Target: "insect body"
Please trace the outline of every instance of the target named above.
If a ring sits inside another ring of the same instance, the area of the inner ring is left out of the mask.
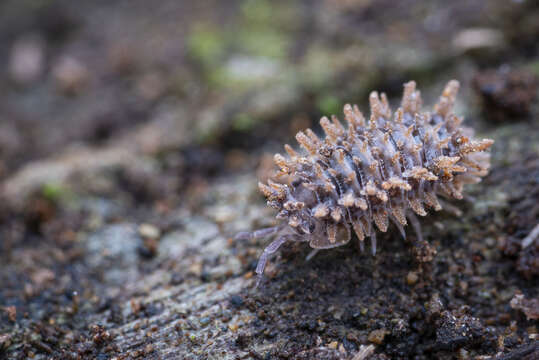
[[[372,92],[369,98],[371,114],[368,122],[356,106],[344,105],[345,126],[334,116],[321,118],[320,123],[326,136],[321,139],[310,129],[297,133],[296,139],[304,151],[296,152],[290,145],[284,145],[288,157],[276,153],[274,160],[278,168],[274,177],[265,184],[259,182],[259,188],[268,200],[268,205],[278,210],[277,218],[285,221],[281,226],[237,234],[237,238],[253,238],[276,234],[280,236],[267,246],[259,260],[256,271],[261,277],[269,256],[287,241],[307,241],[313,249],[326,249],[344,245],[350,241],[353,231],[356,235],[363,250],[365,237],[370,237],[372,253],[376,253],[376,231],[386,232],[391,220],[403,234],[409,220],[415,228],[419,225],[414,215],[427,216],[425,207],[441,211],[443,202],[439,197],[462,199],[462,185],[478,182],[488,173],[489,155],[486,151],[493,143],[491,139],[474,140],[472,129],[461,126],[462,119],[452,112],[459,84],[453,79],[447,85],[432,112],[422,112],[420,94],[414,81],[405,84],[401,105],[393,114],[385,95]]]

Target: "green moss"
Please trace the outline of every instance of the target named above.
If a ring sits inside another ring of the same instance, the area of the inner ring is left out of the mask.
[[[270,22],[273,14],[272,7],[268,1],[264,0],[245,0],[241,7],[241,11],[246,20],[253,23],[258,24],[266,24]]]
[[[238,46],[250,55],[275,58],[283,58],[287,53],[289,45],[289,39],[282,33],[272,28],[264,29],[255,28],[255,29],[249,27],[242,31],[238,39]]]
[[[539,76],[539,61],[535,61],[530,63],[525,67],[527,68],[537,76]]]
[[[300,70],[302,81],[307,88],[312,89],[323,89],[326,85],[332,81],[331,79],[334,74],[335,64],[334,65],[332,55],[328,50],[313,44],[310,48],[305,56],[301,65]]]
[[[339,99],[332,95],[326,94],[319,96],[316,103],[317,107],[321,113],[327,116],[339,114],[341,105]]]
[[[245,0],[241,6],[241,11],[243,18],[234,36],[233,40],[237,47],[250,55],[277,58],[281,58],[285,56],[289,47],[291,34],[286,33],[283,28],[281,12],[285,12],[289,7],[271,3],[272,2],[265,0]]]
[[[52,202],[58,202],[65,199],[69,196],[69,190],[61,184],[57,183],[47,183],[42,186],[41,192],[44,198]]]
[[[256,120],[251,116],[245,113],[241,113],[237,115],[233,121],[232,125],[234,129],[234,130],[241,131],[248,131],[253,128],[256,123]]]
[[[230,90],[236,92],[241,92],[243,89],[248,88],[251,83],[248,79],[240,79],[231,74],[225,66],[220,66],[214,68],[207,72],[206,80],[211,87],[217,89],[225,89]]]
[[[225,46],[226,42],[222,35],[215,29],[208,25],[202,24],[197,24],[192,30],[188,36],[187,41],[187,47],[189,55],[203,64],[207,66],[211,66],[217,63],[224,54]]]
[[[230,83],[230,79],[225,68],[223,67],[214,67],[214,68],[207,72],[206,75],[206,79],[209,85],[213,88],[222,88],[226,87],[231,84]]]

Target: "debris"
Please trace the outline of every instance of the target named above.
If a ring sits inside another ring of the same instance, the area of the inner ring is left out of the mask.
[[[361,345],[359,350],[358,353],[355,354],[352,360],[364,360],[368,359],[369,356],[372,355],[375,349],[374,345],[370,344],[371,345]]]
[[[487,340],[486,338],[487,332],[480,320],[465,314],[462,314],[457,311],[450,312],[445,310],[436,322],[436,341],[434,345],[435,349],[454,351],[463,347],[475,344],[479,342]]]
[[[4,310],[8,316],[8,317],[11,322],[15,322],[16,320],[16,318],[17,310],[15,306],[6,306],[8,307],[4,307]]]
[[[160,237],[161,234],[159,229],[153,225],[145,223],[144,223],[139,226],[138,230],[140,235],[144,238],[156,239]]]
[[[419,278],[418,273],[414,271],[410,271],[407,275],[406,280],[408,285],[412,286],[412,285],[416,284]]]
[[[0,355],[1,355],[3,350],[7,349],[11,344],[11,336],[8,334],[0,334]]]
[[[368,338],[369,341],[379,345],[383,343],[385,336],[390,333],[387,329],[383,328],[372,331],[372,332],[369,333]]]

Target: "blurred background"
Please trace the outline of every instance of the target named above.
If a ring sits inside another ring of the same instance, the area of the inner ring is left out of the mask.
[[[447,80],[458,79],[462,84],[456,112],[465,114],[467,123],[482,132],[493,132],[518,124],[522,137],[505,147],[496,146],[493,154],[506,153],[499,164],[508,164],[518,158],[526,141],[534,142],[537,129],[537,92],[539,69],[539,2],[530,0],[421,1],[409,0],[278,0],[130,1],[6,0],[0,2],[0,268],[0,302],[16,308],[15,320],[27,311],[31,320],[46,324],[60,308],[86,301],[88,314],[110,308],[115,296],[142,291],[122,287],[164,266],[171,275],[162,281],[178,284],[195,279],[197,283],[251,271],[261,245],[256,242],[240,262],[219,268],[215,248],[215,264],[208,265],[207,255],[192,252],[181,265],[171,259],[187,253],[176,243],[191,230],[191,244],[221,234],[272,223],[272,216],[254,190],[257,178],[268,177],[272,154],[293,141],[294,133],[309,126],[318,131],[318,120],[322,115],[341,114],[344,103],[357,103],[365,113],[370,90],[386,91],[393,105],[398,104],[404,81],[416,80],[426,105],[433,104]],[[234,218],[249,201],[259,205],[241,220]],[[12,329],[9,315],[1,315],[0,329]],[[34,344],[23,348],[25,352],[47,352]],[[72,330],[88,326],[88,321],[64,326]]]
[[[359,103],[364,109],[370,90],[385,91],[393,101],[399,96],[404,82],[413,79],[417,81],[428,103],[436,97],[442,84],[453,78],[460,79],[467,105],[479,97],[490,98],[512,76],[507,73],[523,71],[509,86],[523,87],[538,70],[537,55],[539,27],[539,11],[534,1],[374,1],[370,0],[286,1],[251,0],[239,1],[162,1],[150,4],[146,1],[62,1],[25,0],[2,2],[0,10],[0,50],[2,66],[0,89],[0,178],[5,179],[29,162],[60,154],[73,146],[97,148],[119,144],[131,132],[148,131],[139,145],[128,139],[129,146],[143,145],[141,151],[155,153],[172,148],[184,151],[177,160],[212,172],[248,165],[241,157],[241,151],[277,146],[289,141],[298,129],[314,125],[323,114],[340,114],[344,103]],[[526,94],[507,94],[505,99],[492,100],[509,111],[526,106]],[[470,95],[475,78],[478,90]]]

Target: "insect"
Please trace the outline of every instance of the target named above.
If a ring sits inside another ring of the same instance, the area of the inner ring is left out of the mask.
[[[463,119],[452,112],[459,86],[458,81],[452,80],[445,87],[441,96],[431,112],[422,111],[422,99],[414,81],[406,82],[400,107],[392,114],[386,95],[372,92],[369,97],[371,117],[368,122],[356,106],[344,105],[345,128],[336,116],[322,117],[320,124],[325,133],[325,138],[320,138],[310,129],[298,132],[296,138],[302,149],[299,153],[286,143],[284,147],[288,156],[275,154],[274,161],[278,168],[272,180],[259,184],[259,189],[267,199],[267,204],[278,211],[277,218],[284,221],[278,226],[237,234],[236,239],[250,239],[273,235],[279,236],[264,249],[256,269],[259,283],[269,257],[288,241],[307,241],[314,251],[342,246],[349,242],[354,231],[363,252],[365,239],[369,237],[373,256],[376,252],[376,231],[387,232],[390,220],[405,237],[404,227],[410,222],[420,238],[419,223],[415,215],[427,216],[425,207],[440,211],[445,203],[438,197],[462,199],[463,185],[479,182],[488,173],[490,154],[485,151],[494,143],[491,139],[475,140],[471,128],[461,126]]]

